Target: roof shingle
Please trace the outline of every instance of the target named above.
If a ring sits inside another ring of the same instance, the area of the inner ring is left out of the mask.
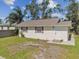
[[[71,26],[71,21],[63,21],[57,22],[60,20],[56,18],[52,18],[54,19],[48,19],[36,20],[29,20],[25,22],[23,22],[17,25],[17,27],[30,27],[35,26],[33,27],[38,26]]]

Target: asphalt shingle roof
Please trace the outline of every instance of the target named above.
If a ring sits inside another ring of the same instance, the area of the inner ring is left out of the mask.
[[[25,22],[23,22],[17,25],[17,27],[27,27],[40,26],[71,26],[71,21],[60,21],[59,23],[59,19],[55,18],[51,18],[53,19],[48,19],[36,20],[29,20]]]

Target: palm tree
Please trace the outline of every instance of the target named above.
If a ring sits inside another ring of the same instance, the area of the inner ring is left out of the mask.
[[[70,19],[72,21],[72,25],[73,29],[77,35],[78,31],[77,30],[79,22],[78,13],[79,10],[78,9],[79,6],[77,2],[75,1],[77,0],[69,0],[70,3],[68,7],[67,8],[68,13],[66,15],[69,21]]]
[[[2,19],[0,19],[0,24],[2,24]]]
[[[32,0],[32,3],[27,5],[26,6],[25,13],[27,14],[28,9],[29,10],[32,18],[32,20],[34,20],[38,18],[38,11],[39,11],[37,3],[36,5],[36,0]]]
[[[24,14],[23,16],[21,9],[19,7],[15,7],[9,15],[10,16],[6,17],[7,21],[5,22],[9,22],[11,24],[15,23],[19,23],[23,21]]]
[[[43,0],[43,3],[41,4],[42,8],[41,7],[42,14],[42,18],[48,18],[48,13],[52,12],[51,8],[50,10],[49,8],[46,12],[47,7],[49,3],[49,0]]]
[[[21,9],[18,7],[14,8],[13,10],[17,17],[17,23],[19,23],[23,21],[23,17],[26,15],[22,14],[22,13]]]
[[[48,8],[49,2],[49,0],[42,0],[44,1],[40,4],[38,4],[37,5],[36,0],[32,0],[31,4],[27,4],[26,6],[25,13],[28,14],[27,11],[29,10],[32,18],[31,19],[33,20],[40,19],[39,12],[40,11],[42,15],[41,16],[42,19],[51,18],[51,15],[53,11],[51,10],[53,10],[52,8]],[[60,10],[60,8],[58,4],[56,8],[54,8],[54,9],[59,10]]]

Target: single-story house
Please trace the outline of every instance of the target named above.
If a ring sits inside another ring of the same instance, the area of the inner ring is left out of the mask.
[[[49,19],[35,20],[29,20],[25,22],[23,22],[17,25],[17,26],[19,29],[19,37],[23,37],[21,36],[28,38],[33,38],[42,40],[46,40],[50,42],[53,42],[58,43],[56,42],[64,44],[62,43],[66,42],[71,41],[71,37],[69,29],[71,28],[71,21],[61,21],[57,18],[51,18],[53,19]]]
[[[12,25],[4,24],[0,24],[0,37],[10,36],[11,35],[15,34],[15,31],[16,27]]]

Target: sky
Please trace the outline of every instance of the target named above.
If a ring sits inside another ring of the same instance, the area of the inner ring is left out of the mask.
[[[22,10],[24,9],[26,4],[29,3],[30,3],[31,0],[0,0],[0,18],[3,19],[9,15],[9,14],[15,6],[19,6]],[[67,4],[67,2],[62,0],[50,0],[50,3],[48,7],[51,8],[56,7],[54,6],[58,3],[61,4],[62,8],[64,8]],[[41,0],[37,0],[39,4],[43,1]],[[58,14],[58,15],[63,17],[63,15]],[[79,1],[79,0],[76,0],[78,1]],[[56,13],[56,15],[57,15],[57,14]]]

